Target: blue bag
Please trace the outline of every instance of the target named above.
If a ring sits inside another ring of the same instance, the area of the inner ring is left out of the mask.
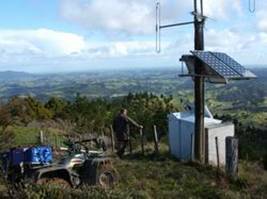
[[[11,149],[9,153],[9,158],[8,158],[12,166],[16,166],[22,164],[20,163],[24,162],[25,154],[24,155],[26,149],[27,151],[27,148],[26,148],[13,148],[15,149]]]
[[[52,162],[52,150],[50,146],[39,146],[35,147],[31,147],[26,151],[25,156],[25,163],[30,164],[51,164]]]

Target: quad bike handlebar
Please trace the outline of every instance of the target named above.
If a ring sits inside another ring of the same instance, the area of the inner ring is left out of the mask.
[[[92,153],[100,153],[98,154],[102,153],[107,150],[105,143],[102,139],[95,138],[89,139],[79,141],[75,141],[69,140],[63,144],[67,145],[68,148],[64,148],[65,151],[74,152]],[[100,152],[101,151],[90,150],[86,144],[87,143],[93,143],[95,144],[97,148],[101,148],[103,150]],[[84,149],[81,148],[83,147]]]

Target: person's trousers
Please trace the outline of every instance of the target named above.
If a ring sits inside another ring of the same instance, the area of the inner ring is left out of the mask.
[[[120,157],[122,157],[125,152],[125,150],[127,146],[128,140],[118,140],[117,143],[117,155]]]

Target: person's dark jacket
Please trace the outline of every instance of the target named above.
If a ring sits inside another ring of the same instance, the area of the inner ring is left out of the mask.
[[[117,140],[119,141],[123,141],[128,139],[128,133],[127,135],[128,127],[128,121],[127,117],[122,114],[120,114],[116,116],[113,121],[113,129],[116,135]]]
[[[122,114],[118,114],[113,121],[113,129],[116,134],[116,137],[118,141],[123,141],[128,140],[128,124],[130,123],[137,127],[139,127],[141,126],[134,121],[134,120],[129,117]]]

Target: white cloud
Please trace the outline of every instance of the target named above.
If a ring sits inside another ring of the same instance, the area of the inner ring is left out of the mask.
[[[88,56],[96,58],[100,58],[119,57],[140,56],[151,55],[155,54],[155,42],[153,41],[118,41],[116,42],[104,42],[90,43],[85,51],[83,51],[82,56]]]
[[[210,17],[218,19],[219,18],[225,19],[229,17],[230,16],[236,15],[238,12],[239,14],[242,12],[241,0],[203,0],[204,8],[204,14]]]
[[[155,8],[157,0],[61,0],[61,4],[60,11],[62,17],[72,22],[77,23],[93,31],[95,30],[121,32],[129,34],[145,34],[154,33],[155,29]],[[188,13],[190,11],[189,5],[191,5],[191,1],[183,1],[161,0],[162,18],[163,21],[171,21],[182,14]]]
[[[267,33],[267,19],[266,12],[267,6],[267,2],[261,2],[261,0],[259,4],[258,2],[256,5],[257,6],[256,9],[256,14],[258,23],[257,24],[257,28],[261,31]]]
[[[257,40],[258,36],[255,34],[256,35],[251,35],[248,33],[239,32],[228,29],[223,29],[225,30],[220,31],[213,29],[210,30],[206,32],[206,43],[207,47],[211,50],[223,51],[232,52],[243,51],[251,48],[254,44],[258,42]]]
[[[69,66],[71,62],[74,65],[83,62],[84,65],[94,59],[106,59],[148,56],[155,54],[154,50],[155,46],[154,41],[106,41],[96,42],[86,39],[81,35],[47,29],[39,29],[35,30],[0,30],[0,65],[5,66],[9,65],[16,66],[21,66],[34,65],[38,68],[39,65],[49,65],[54,66],[63,65]]]
[[[74,22],[93,30],[103,30],[124,31],[128,33],[146,33],[151,31],[151,26],[154,22],[154,10],[149,7],[149,3],[153,7],[154,3],[150,0],[93,0],[89,1],[77,0],[61,0],[61,15],[66,19]]]
[[[0,51],[5,54],[12,56],[13,55],[20,55],[18,54],[27,55],[35,55],[54,56],[58,56],[80,52],[85,46],[85,42],[84,38],[80,36],[75,34],[62,32],[46,29],[39,29],[35,30],[0,30]]]
[[[60,7],[60,13],[63,18],[74,23],[81,25],[91,31],[101,31],[107,33],[111,32],[133,34],[150,34],[155,32],[155,6],[156,0],[61,0]],[[193,0],[187,1],[161,0],[162,14],[162,23],[172,22],[176,22],[180,19],[189,16],[189,12],[191,12],[193,8]],[[241,11],[241,0],[204,0],[204,10],[206,15],[215,18],[227,18],[227,16]]]

